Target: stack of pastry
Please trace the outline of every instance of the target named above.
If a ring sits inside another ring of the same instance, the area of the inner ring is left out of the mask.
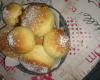
[[[18,58],[22,61],[29,64],[37,65],[42,67],[46,67],[49,69],[51,69],[58,59],[59,59],[65,56],[69,51],[69,47],[70,49],[69,42],[69,37],[65,34],[63,30],[55,28],[53,27],[56,25],[55,22],[55,18],[54,14],[50,8],[45,4],[33,4],[35,5],[29,4],[27,7],[23,8],[20,4],[14,3],[9,3],[4,9],[3,13],[4,21],[8,26],[4,27],[4,29],[1,29],[0,34],[0,51],[2,51],[5,56],[8,56],[12,58]]]

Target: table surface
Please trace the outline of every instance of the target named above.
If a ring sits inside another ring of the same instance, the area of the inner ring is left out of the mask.
[[[43,2],[49,4],[47,5],[51,5],[54,7],[59,10],[62,15],[66,20],[66,22],[70,31],[71,49],[71,50],[68,55],[65,61],[61,67],[57,70],[52,73],[51,73],[44,75],[38,76],[34,75],[30,75],[26,73],[22,72],[15,67],[8,66],[4,64],[4,61],[2,57],[0,57],[0,74],[2,74],[6,80],[53,80],[51,79],[58,80],[95,80],[99,80],[100,78],[96,76],[98,74],[100,73],[100,61],[99,63],[100,57],[100,35],[99,37],[100,31],[100,1],[98,0],[2,0],[3,4],[4,5],[5,5],[11,2],[17,2],[22,4],[32,2]],[[3,8],[0,8],[0,12],[2,9]],[[91,77],[90,75],[94,75],[94,76]],[[0,15],[0,19],[2,18]],[[95,66],[96,64],[96,68],[94,68]],[[2,24],[0,24],[0,25],[4,25]],[[95,79],[93,78],[96,77]],[[2,7],[1,5],[0,7]],[[94,73],[95,71],[95,74]],[[97,74],[96,73],[97,71]],[[89,76],[86,76],[87,75]]]

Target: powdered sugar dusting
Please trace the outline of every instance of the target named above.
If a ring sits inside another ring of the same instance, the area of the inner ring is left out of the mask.
[[[10,45],[14,45],[14,42],[13,35],[9,34],[8,37],[9,46]]]
[[[60,35],[59,42],[59,43],[62,47],[66,47],[68,45],[66,45],[68,42],[69,38],[65,35]]]
[[[30,6],[32,7],[28,7],[25,12],[25,16],[22,17],[22,26],[27,26],[31,24],[36,17],[37,15],[36,11],[34,7],[35,6]]]
[[[46,67],[42,67],[35,64],[29,64],[21,61],[21,63],[24,67],[30,71],[31,71],[39,73],[47,73],[48,72],[48,68]]]

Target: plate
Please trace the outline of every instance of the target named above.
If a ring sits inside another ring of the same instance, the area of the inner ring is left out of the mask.
[[[52,72],[56,70],[61,66],[65,59],[67,55],[65,55],[65,56],[58,60],[57,64],[55,65],[54,66],[51,70],[52,71],[48,71],[48,69],[44,67],[39,67],[41,66],[27,64],[19,60],[20,63],[19,64],[16,62],[18,64],[15,64],[16,67],[20,70],[26,73],[35,75],[39,75],[48,73]],[[53,7],[49,5],[47,5],[52,11],[54,13],[56,22],[57,28],[64,30],[64,33],[69,37],[70,37],[69,34],[69,30],[64,18],[60,13],[58,10]],[[5,65],[9,64],[10,65],[11,64],[11,66],[14,65],[13,62],[10,62],[13,60],[11,59],[5,59],[6,62],[4,63],[8,63]],[[28,3],[23,5],[23,7],[27,7],[26,6],[31,4],[32,5],[38,5],[43,3],[39,3],[33,2],[35,3]]]
[[[48,70],[46,68],[38,69],[37,70],[36,69],[33,69],[37,67],[38,68],[36,65],[34,66],[33,67],[32,66],[22,62],[16,67],[26,73],[25,73],[34,74],[36,75],[46,74],[46,73],[49,73],[52,72],[56,70],[62,65],[67,55],[62,58],[61,58],[61,60],[58,61],[58,63],[52,68],[52,70],[48,72]],[[54,8],[52,6],[48,5],[50,9],[52,9],[55,15],[56,14],[56,15],[59,14],[58,16],[56,16],[56,20],[57,20],[56,23],[59,27],[58,28],[63,29],[67,35],[69,36],[69,29],[68,29],[68,26],[66,24],[64,17],[60,13],[57,9]],[[36,5],[36,4],[41,4],[41,3],[28,3],[33,5]],[[59,17],[59,18],[57,18],[57,17]],[[57,21],[59,21],[58,23]],[[58,19],[60,19],[58,20]],[[29,70],[30,69],[30,70]],[[34,70],[34,71],[33,71]]]

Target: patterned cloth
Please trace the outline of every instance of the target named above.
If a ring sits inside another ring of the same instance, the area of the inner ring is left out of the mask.
[[[8,3],[13,1],[16,2],[23,4],[29,2],[43,2],[49,4],[47,5],[51,5],[54,7],[59,10],[59,12],[63,15],[66,20],[67,25],[70,31],[70,32],[71,50],[68,55],[65,61],[61,67],[57,70],[52,73],[51,73],[44,75],[39,76],[33,75],[28,74],[23,72],[19,70],[15,67],[5,65],[4,59],[1,56],[0,59],[0,74],[2,74],[6,80],[82,80],[94,67],[100,59],[100,35],[99,37],[100,31],[100,0],[2,0],[3,4],[4,5],[8,4]],[[0,11],[3,11],[2,10],[2,6],[0,6]],[[1,18],[1,16],[0,15],[0,20]],[[1,14],[1,12],[0,13]]]

